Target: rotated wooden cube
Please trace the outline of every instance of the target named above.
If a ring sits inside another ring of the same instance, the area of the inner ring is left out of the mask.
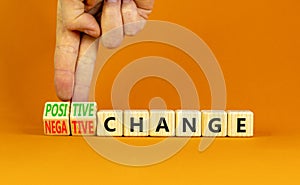
[[[43,114],[44,134],[47,135],[63,135],[65,136],[70,135],[69,115],[70,103],[68,102],[46,102],[45,105]]]
[[[72,135],[83,135],[87,136],[89,135],[91,136],[96,135],[97,121],[97,103],[95,102],[72,102],[71,106],[70,121],[71,131]]]

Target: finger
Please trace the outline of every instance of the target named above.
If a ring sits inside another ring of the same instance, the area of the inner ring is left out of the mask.
[[[96,39],[87,35],[83,35],[81,39],[80,47],[79,52],[79,56],[77,61],[77,65],[75,73],[75,77],[74,90],[73,94],[72,101],[77,102],[85,102],[89,101],[90,89],[92,79],[93,81],[93,76],[94,68],[96,60],[99,43],[99,39]],[[95,5],[95,6],[88,12],[93,14],[96,18],[96,19],[100,20],[101,14],[101,2],[100,3]]]
[[[137,5],[138,8],[146,10],[150,10],[150,12],[153,8],[154,2],[154,0],[134,0]]]
[[[139,15],[145,19],[148,19],[149,14],[151,13],[154,5],[154,0],[134,0],[136,4],[138,9]]]
[[[95,17],[97,22],[98,22],[98,25],[100,20],[99,17],[101,17],[96,15],[99,14],[101,15],[102,11],[103,0],[96,0],[100,2],[97,2],[92,6],[90,8],[86,8],[86,12],[87,12]]]
[[[96,20],[91,14],[87,13],[83,13],[67,25],[67,29],[75,31],[78,31],[83,32],[95,38],[100,36],[100,28]]]
[[[84,12],[84,5],[81,0],[58,0],[57,19],[56,45],[55,58],[55,64],[54,62],[55,70],[54,79],[57,96],[62,100],[70,100],[73,94],[74,80],[74,75],[76,63],[78,57],[78,53],[80,41],[80,33],[77,31],[82,31],[92,36],[97,37],[100,35],[100,29],[98,24],[93,16]]]
[[[90,14],[85,12],[85,5],[82,1],[84,0],[61,0],[62,4],[62,10],[61,8],[62,13],[62,17],[63,23],[67,30],[83,32],[94,37],[99,37],[100,33],[100,28],[95,18]]]
[[[75,74],[75,80],[74,91],[72,99],[72,101],[77,102],[85,102],[89,100],[90,85],[92,80],[94,70],[94,66],[96,61],[97,54],[99,42],[98,43],[99,39],[95,40],[94,38],[87,36],[89,35],[84,35],[81,40],[79,55],[78,61],[77,62],[77,66]]]
[[[80,41],[80,37],[79,33],[73,32],[66,29],[63,23],[63,17],[62,13],[63,7],[62,3],[59,0],[57,11],[57,21],[56,42],[56,46],[54,62],[55,73],[54,74],[54,80],[56,92],[58,97],[62,100],[70,100],[72,96],[73,92],[74,76],[75,66],[77,58],[79,45]]]
[[[132,0],[123,0],[122,7],[122,14],[124,26],[124,31],[125,35],[131,36],[135,35],[141,30],[142,30],[145,25],[146,21],[143,17],[139,15],[138,9],[134,1]]]
[[[85,11],[87,12],[95,6],[97,0],[85,0]]]
[[[95,14],[92,10],[92,12],[90,11],[99,5],[101,5],[103,1],[104,0],[86,0],[85,3],[85,12],[88,12],[93,15]]]
[[[123,39],[124,35],[123,30],[123,23],[121,13],[121,0],[105,0],[104,3],[103,10],[101,18],[102,38],[101,40],[103,45],[108,48],[114,48],[118,47],[121,43]]]

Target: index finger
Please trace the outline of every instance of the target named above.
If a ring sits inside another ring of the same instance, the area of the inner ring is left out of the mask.
[[[57,16],[56,45],[54,63],[54,70],[55,68],[54,77],[55,87],[57,95],[61,100],[70,100],[72,96],[73,92],[74,76],[76,62],[78,54],[78,50],[80,42],[80,34],[76,32],[68,30],[63,26],[63,22],[62,7],[61,1],[59,1],[57,8]]]
[[[72,99],[73,102],[85,102],[89,100],[90,91],[90,87],[93,77],[94,71],[94,67],[96,60],[98,51],[99,39],[96,39],[91,37],[87,35],[83,35],[82,39],[81,40],[79,53],[79,57],[77,61],[77,65],[75,74],[75,78],[74,91]]]
[[[58,4],[57,15],[57,38],[56,42],[55,63],[55,84],[57,95],[60,99],[65,100],[70,100],[73,94],[74,80],[74,75],[76,64],[78,57],[80,41],[80,32],[83,32],[91,36],[96,37],[100,36],[100,28],[95,18],[89,13],[84,12],[85,5],[82,0],[59,0]],[[96,1],[100,4],[100,0]],[[94,4],[95,7],[98,4]]]

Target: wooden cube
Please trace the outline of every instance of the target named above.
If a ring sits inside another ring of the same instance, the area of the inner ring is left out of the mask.
[[[147,110],[125,110],[124,113],[124,136],[149,136],[149,111]]]
[[[70,103],[68,102],[47,102],[45,104],[43,116],[44,130],[44,134],[47,135],[70,135],[69,115]]]
[[[186,136],[184,137],[193,136],[201,136],[201,112],[197,110],[177,110],[176,113],[176,136]]]
[[[225,111],[221,110],[203,110],[202,113],[202,136],[215,137],[223,137],[227,135],[227,114]]]
[[[97,106],[96,102],[72,102],[71,107],[70,122],[72,135],[76,136],[77,135],[96,135],[97,115],[96,116],[97,110]]]
[[[98,111],[97,116],[98,117],[97,124],[97,136],[122,136],[123,134],[123,111],[121,110],[100,110],[102,111]]]
[[[150,110],[150,136],[175,136],[175,112],[172,110]]]
[[[253,112],[247,110],[241,111],[233,110],[229,110],[228,112],[227,110],[228,118],[228,136],[244,137],[248,137],[253,136],[253,129],[254,117]]]

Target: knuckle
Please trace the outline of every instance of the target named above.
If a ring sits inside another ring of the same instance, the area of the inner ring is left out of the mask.
[[[73,21],[68,20],[64,20],[63,23],[64,28],[68,29],[69,30],[73,30],[74,29],[74,25]]]

